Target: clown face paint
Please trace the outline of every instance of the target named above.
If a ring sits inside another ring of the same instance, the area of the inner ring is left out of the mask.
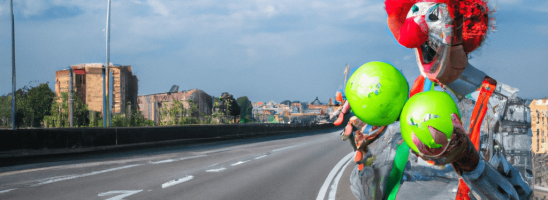
[[[447,84],[455,80],[466,66],[467,61],[465,53],[459,48],[460,38],[455,37],[453,24],[454,24],[448,9],[447,4],[443,3],[427,2],[420,2],[413,5],[407,14],[405,23],[400,33],[400,37],[399,43],[409,48],[415,48],[416,52],[417,62],[421,72],[424,76],[435,82]]]

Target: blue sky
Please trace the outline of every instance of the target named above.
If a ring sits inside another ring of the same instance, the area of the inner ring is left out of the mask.
[[[166,92],[175,84],[180,86],[180,90],[199,88],[211,95],[218,96],[223,92],[229,92],[236,97],[248,96],[251,101],[289,100],[312,101],[317,97],[325,103],[342,86],[344,66],[348,63],[353,69],[369,61],[381,60],[390,62],[403,71],[410,83],[419,75],[413,51],[397,44],[388,30],[383,0],[235,0],[231,1],[211,0],[190,1],[180,0],[112,0],[111,21],[111,63],[131,65],[139,80],[139,95]],[[78,63],[102,63],[106,62],[105,47],[105,33],[107,1],[69,0],[14,0],[16,45],[17,87],[45,82],[54,87],[55,71]],[[547,80],[548,70],[548,0],[491,0],[491,5],[496,5],[497,31],[490,33],[484,45],[473,54],[472,64],[500,82],[520,89],[519,96],[523,98],[538,98],[548,96]],[[0,95],[11,92],[11,39],[9,9],[9,1],[1,0],[0,8]]]

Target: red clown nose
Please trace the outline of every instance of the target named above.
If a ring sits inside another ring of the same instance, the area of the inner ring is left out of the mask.
[[[428,27],[425,20],[425,16],[423,14],[419,19],[419,23],[415,22],[414,17],[407,18],[404,23],[400,30],[400,37],[398,41],[400,44],[408,48],[418,48],[424,43],[425,43],[428,38]]]

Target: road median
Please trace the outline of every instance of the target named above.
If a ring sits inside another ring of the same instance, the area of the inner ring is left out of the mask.
[[[331,124],[276,124],[255,123],[251,124],[237,124],[203,125],[167,126],[149,127],[123,127],[101,128],[44,128],[34,129],[0,130],[0,134],[2,138],[0,141],[0,158],[4,159],[9,158],[87,152],[114,149],[133,148],[143,146],[151,146],[177,143],[191,143],[207,139],[215,139],[220,140],[285,134],[313,130],[325,129],[335,127]]]

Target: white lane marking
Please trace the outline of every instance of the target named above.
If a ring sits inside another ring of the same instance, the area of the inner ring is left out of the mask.
[[[223,168],[214,169],[206,170],[206,172],[218,172],[226,170],[227,169],[223,167]]]
[[[250,161],[251,160],[248,160],[244,161],[240,161],[231,165],[232,166],[234,166],[242,164]]]
[[[228,151],[240,148],[242,148],[242,146],[233,146],[235,147],[231,147],[218,149],[207,151],[200,152],[200,154],[204,154],[217,153],[221,152]]]
[[[199,155],[195,156],[183,157],[182,158],[176,159],[176,161],[180,161],[190,159],[202,157],[206,157],[208,155]]]
[[[46,184],[54,183],[56,182],[68,180],[78,178],[90,176],[108,172],[124,169],[134,167],[141,165],[142,164],[136,164],[134,165],[130,165],[114,168],[109,169],[105,170],[97,171],[85,174],[77,175],[73,175],[57,177],[50,178],[49,180],[43,181],[36,184],[30,186],[38,186]]]
[[[186,176],[185,178],[178,179],[167,182],[163,184],[162,183],[162,188],[166,188],[174,185],[188,181],[193,179],[195,177],[191,175],[190,176]]]
[[[351,159],[351,158],[354,153],[355,152],[351,152],[341,159],[335,166],[328,175],[322,186],[319,191],[316,200],[323,200],[326,194],[329,184],[339,170],[342,166],[346,162]]]
[[[331,189],[329,193],[328,199],[331,200],[335,200],[336,198],[336,194],[338,186],[338,184],[341,178],[343,173],[344,173],[344,169],[346,169],[349,164],[351,161],[352,160],[348,160],[344,166],[341,169],[338,174],[333,181],[332,186],[331,184]]]
[[[294,145],[286,147],[273,150],[271,151],[274,152],[280,151],[284,150],[296,147],[297,146],[299,145]]]
[[[110,198],[105,200],[121,200],[125,197],[127,197],[140,192],[144,190],[121,190],[119,191],[111,191],[103,193],[98,194],[99,197],[108,196],[114,194],[116,194],[121,193],[121,194]]]
[[[149,163],[153,164],[157,164],[166,163],[173,162],[176,160],[170,159],[166,160],[165,160],[153,162],[152,161]]]
[[[185,160],[195,158],[204,157],[208,155],[198,155],[196,156],[184,157],[176,159],[170,159],[158,161],[150,161],[151,164],[156,164],[167,163],[172,162]]]
[[[13,189],[9,189],[0,191],[0,195],[2,193],[6,193],[17,189],[15,188]]]
[[[264,155],[260,156],[253,159],[260,159],[266,157],[268,155]]]

